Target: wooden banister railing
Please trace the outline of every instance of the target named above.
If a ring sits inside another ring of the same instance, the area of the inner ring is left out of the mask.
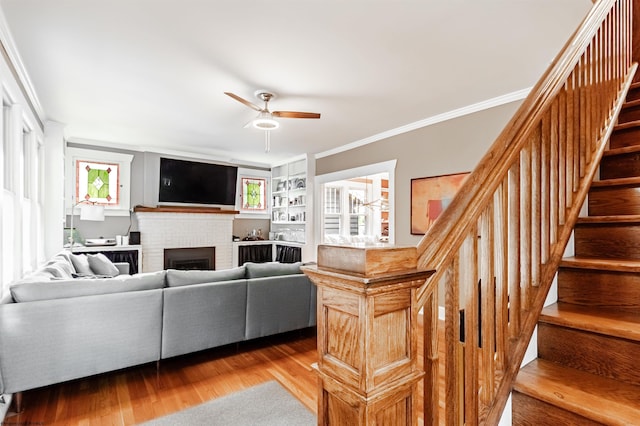
[[[497,424],[499,420],[553,279],[636,68],[632,61],[632,0],[599,0],[467,180],[455,198],[418,245],[418,267],[435,271],[418,290],[418,307],[425,307],[424,392],[424,424],[438,424],[438,359],[437,336],[439,288],[444,290],[445,312],[445,421],[447,425]]]

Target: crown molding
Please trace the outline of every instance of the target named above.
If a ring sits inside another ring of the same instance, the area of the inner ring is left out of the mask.
[[[3,11],[0,8],[0,48],[2,56],[6,59],[7,65],[14,77],[34,116],[38,122],[40,129],[44,131],[44,124],[46,117],[33,85],[22,60],[10,31]]]
[[[270,169],[272,165],[264,163],[252,162],[231,158],[222,154],[213,152],[211,153],[178,150],[154,146],[144,146],[113,142],[73,137],[68,137],[64,139],[68,143],[91,146],[98,148],[111,148],[125,151],[142,152],[146,152],[163,155],[167,155],[177,157],[182,157],[227,163],[232,165],[266,169]]]
[[[330,150],[315,154],[315,158],[317,159],[340,153],[362,146],[405,133],[435,124],[467,115],[499,106],[512,102],[524,99],[532,89],[528,88],[513,92],[483,101],[453,110],[402,126],[379,133],[366,138],[355,141]]]

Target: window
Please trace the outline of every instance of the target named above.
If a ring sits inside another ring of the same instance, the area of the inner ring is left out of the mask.
[[[5,92],[3,97],[2,112],[0,120],[2,143],[1,173],[2,181],[0,197],[0,209],[2,213],[0,220],[0,296],[6,295],[12,283],[36,268],[39,262],[44,260],[44,249],[43,204],[44,196],[42,187],[44,183],[42,137],[41,129],[32,125],[32,115],[19,104],[12,101],[12,97]]]
[[[36,168],[34,163],[35,157],[33,154],[34,148],[34,142],[31,129],[24,127],[23,130],[22,135],[21,166],[23,178],[23,198],[28,199],[33,199],[33,185],[36,178],[33,174],[32,168]]]
[[[392,209],[389,203],[389,183],[392,179],[396,161],[392,161],[343,172],[333,173],[316,177],[322,196],[321,216],[319,233],[323,243],[350,243],[359,242],[370,243],[393,242],[393,236],[389,225]]]
[[[324,198],[323,202],[324,208],[323,220],[324,234],[329,235],[340,235],[340,224],[341,202],[341,188],[333,186],[327,185],[324,190]]]
[[[349,234],[352,236],[363,236],[369,234],[371,230],[367,228],[367,222],[371,212],[367,210],[367,199],[374,195],[370,193],[368,198],[366,185],[364,189],[359,189],[349,188],[349,197],[348,201],[349,207]]]
[[[77,204],[78,200],[89,200],[105,206],[105,215],[114,216],[129,216],[130,196],[130,171],[133,155],[118,153],[69,147],[66,153],[66,190],[66,214],[72,214],[73,207]]]
[[[12,153],[10,141],[9,122],[10,124],[10,107],[7,103],[3,102],[2,121],[2,131],[3,153],[3,188],[11,192],[12,188],[12,169],[13,171]]]

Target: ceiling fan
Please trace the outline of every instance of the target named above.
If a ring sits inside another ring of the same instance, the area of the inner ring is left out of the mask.
[[[258,116],[248,123],[253,127],[260,130],[265,130],[265,151],[270,152],[270,131],[278,128],[280,124],[273,117],[284,118],[296,118],[319,119],[321,115],[320,113],[293,111],[269,111],[268,106],[269,101],[275,98],[275,94],[262,90],[257,90],[254,94],[256,97],[264,102],[264,107],[260,107],[245,99],[237,95],[230,92],[224,92],[225,94],[258,112]]]

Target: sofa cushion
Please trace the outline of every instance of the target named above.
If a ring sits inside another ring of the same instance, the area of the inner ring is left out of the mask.
[[[44,266],[36,273],[49,275],[51,279],[73,279],[73,273],[70,273],[70,266],[66,265],[62,262],[51,261]]]
[[[247,278],[255,278],[285,275],[299,274],[302,273],[300,269],[302,262],[290,263],[271,262],[261,263],[254,263],[248,262],[244,265],[246,268],[246,274]]]
[[[113,277],[119,275],[119,269],[102,253],[98,253],[96,254],[88,254],[87,256],[89,265],[94,274],[98,275],[109,276]]]
[[[71,260],[74,267],[78,275],[92,275],[93,272],[89,264],[89,260],[86,254],[71,254]]]
[[[14,301],[19,303],[43,300],[66,298],[123,292],[164,288],[166,271],[159,271],[132,275],[124,275],[112,278],[100,279],[76,279],[60,281],[34,282],[27,282],[11,286],[10,291]]]
[[[244,266],[230,269],[216,270],[179,270],[171,269],[167,270],[167,287],[175,287],[196,284],[234,280],[240,279],[244,279],[246,274]]]

